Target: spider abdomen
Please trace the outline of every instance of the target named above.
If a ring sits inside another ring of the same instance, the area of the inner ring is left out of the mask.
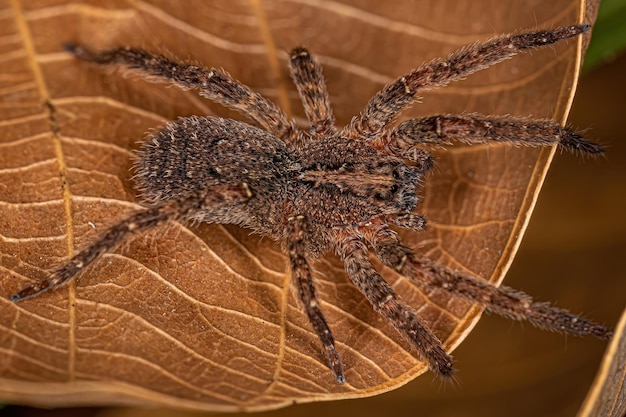
[[[197,212],[191,217],[195,220],[245,225],[263,234],[272,234],[281,220],[281,205],[277,203],[287,195],[290,172],[299,167],[297,160],[284,142],[267,132],[244,123],[229,119],[193,116],[179,119],[167,125],[147,138],[139,153],[139,158],[135,165],[136,179],[143,199],[150,204],[159,204],[187,194],[207,191],[218,185],[239,185],[245,182],[253,194],[248,201],[208,212]]]

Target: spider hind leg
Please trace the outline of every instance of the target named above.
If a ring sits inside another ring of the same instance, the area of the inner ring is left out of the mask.
[[[345,383],[345,378],[342,361],[335,347],[334,338],[320,308],[310,268],[305,256],[305,220],[304,216],[293,216],[288,219],[287,227],[288,227],[287,247],[291,269],[292,279],[299,298],[310,322],[326,351],[327,361],[338,383],[342,384]]]
[[[437,374],[443,376],[452,376],[454,370],[452,358],[447,354],[438,338],[431,331],[423,320],[413,308],[399,300],[395,292],[391,287],[375,269],[369,259],[366,245],[361,239],[355,236],[346,236],[338,247],[338,251],[345,265],[345,269],[351,281],[365,296],[376,311],[386,318],[393,327],[408,340],[410,344],[422,357],[428,364],[430,369]]]
[[[429,289],[439,288],[455,296],[461,297],[484,306],[487,311],[516,320],[525,320],[538,327],[553,331],[569,333],[579,335],[591,335],[603,339],[609,339],[613,333],[610,329],[573,314],[544,302],[536,302],[528,295],[520,291],[504,286],[497,287],[489,282],[466,274],[443,267],[431,261],[417,259],[409,248],[403,245],[395,232],[383,225],[371,233],[370,240],[380,261],[397,271],[419,287],[425,287]]]

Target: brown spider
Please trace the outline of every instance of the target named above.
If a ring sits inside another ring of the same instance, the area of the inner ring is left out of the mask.
[[[429,144],[504,142],[529,145],[557,145],[590,154],[602,153],[604,149],[549,120],[479,115],[441,115],[412,119],[390,127],[397,115],[411,103],[419,90],[442,86],[515,55],[518,51],[547,45],[587,32],[589,25],[575,25],[561,28],[505,36],[462,48],[444,60],[436,59],[403,76],[381,90],[349,125],[339,131],[335,126],[322,71],[305,48],[295,48],[290,55],[290,70],[310,124],[310,131],[299,130],[278,107],[222,71],[181,64],[139,49],[126,48],[95,52],[71,43],[65,48],[82,60],[104,65],[123,65],[153,79],[171,82],[184,89],[198,88],[203,96],[238,111],[254,121],[262,129],[237,121],[215,117],[184,117],[165,126],[145,141],[135,166],[138,188],[148,205],[106,231],[102,237],[52,273],[48,280],[35,283],[10,296],[16,302],[34,297],[61,285],[104,253],[111,250],[131,232],[139,232],[168,221],[187,219],[240,225],[281,242],[289,258],[293,282],[309,320],[325,348],[329,366],[339,384],[345,381],[343,366],[317,298],[308,260],[333,249],[343,260],[347,275],[380,314],[387,318],[438,375],[451,376],[454,364],[438,339],[412,307],[402,302],[372,265],[368,257],[368,246],[373,248],[379,260],[410,280],[483,304],[487,310],[516,319],[523,319],[546,329],[610,338],[611,330],[544,303],[534,302],[528,295],[503,286],[499,288],[479,278],[453,271],[417,257],[412,250],[402,244],[390,224],[419,231],[426,227],[425,218],[412,212],[418,204],[424,176],[432,165],[431,155],[419,146]]]

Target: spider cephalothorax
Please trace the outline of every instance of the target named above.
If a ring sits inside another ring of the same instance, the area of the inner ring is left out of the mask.
[[[333,249],[343,261],[348,276],[375,308],[402,334],[437,374],[451,375],[454,364],[440,342],[411,306],[403,303],[372,265],[367,252],[371,247],[380,261],[413,281],[483,304],[487,310],[554,330],[608,338],[611,330],[544,303],[534,302],[528,295],[505,287],[498,288],[481,279],[444,268],[419,257],[401,241],[390,225],[418,230],[424,229],[427,221],[413,210],[418,207],[423,177],[433,164],[430,155],[419,145],[428,144],[509,142],[530,145],[557,145],[587,153],[601,153],[603,148],[548,120],[480,115],[443,115],[407,120],[394,127],[390,123],[413,101],[416,93],[422,89],[442,86],[516,54],[520,50],[546,45],[586,32],[588,25],[576,25],[563,28],[505,36],[464,48],[442,60],[435,60],[397,79],[374,96],[363,111],[341,130],[336,129],[320,67],[303,47],[294,49],[290,55],[290,69],[310,124],[310,131],[299,130],[275,105],[221,71],[180,64],[138,49],[125,48],[97,52],[72,44],[65,48],[80,59],[102,65],[123,65],[149,78],[172,82],[182,88],[199,88],[202,95],[244,114],[260,127],[217,117],[188,117],[172,122],[145,140],[135,167],[139,191],[149,207],[139,211],[105,232],[101,238],[51,274],[50,279],[32,284],[10,297],[15,302],[39,295],[68,280],[104,252],[112,250],[126,235],[172,220],[185,219],[241,225],[280,242],[289,259],[294,286],[310,321],[326,351],[328,363],[338,382],[345,382],[342,362],[318,302],[308,260]]]

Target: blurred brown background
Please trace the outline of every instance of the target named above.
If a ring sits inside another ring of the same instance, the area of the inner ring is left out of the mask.
[[[532,220],[514,264],[506,279],[506,284],[523,290],[543,300],[556,301],[560,305],[612,326],[616,323],[626,300],[626,267],[624,260],[626,249],[626,136],[623,131],[626,90],[626,53],[583,76],[570,117],[571,125],[588,130],[586,136],[607,145],[607,158],[584,159],[568,154],[557,155],[549,173]],[[602,341],[557,335],[487,315],[454,354],[459,372],[455,383],[443,383],[428,373],[402,388],[374,398],[300,405],[256,416],[310,416],[333,413],[344,416],[418,415],[423,416],[575,416],[596,372],[606,345]],[[0,413],[6,416],[98,416],[177,415],[182,413],[163,410],[103,409],[39,410],[25,407],[7,406]]]

